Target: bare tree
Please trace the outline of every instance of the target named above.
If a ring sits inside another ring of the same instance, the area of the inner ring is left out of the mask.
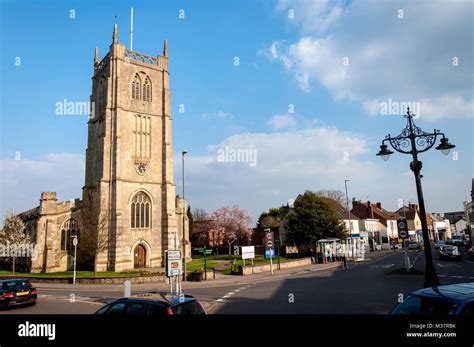
[[[230,207],[222,207],[213,212],[211,218],[213,229],[222,235],[223,240],[226,242],[229,248],[229,255],[231,255],[231,247],[238,239],[247,240],[251,238],[252,231],[251,230],[251,218],[245,210],[238,206],[234,206]]]
[[[206,211],[200,208],[195,208],[192,214],[193,216],[193,220],[196,221],[200,221],[209,219],[209,217]]]
[[[83,199],[83,205],[80,211],[81,228],[79,244],[82,252],[93,258],[94,270],[94,278],[97,274],[97,265],[98,255],[108,249],[110,240],[108,222],[109,213],[107,208],[101,209],[100,195],[89,189],[85,191]]]
[[[24,256],[25,249],[30,249],[29,244],[31,240],[30,235],[26,234],[25,225],[19,216],[15,215],[14,211],[8,211],[4,224],[4,228],[0,232],[0,241],[3,245],[4,249],[6,248],[10,248],[9,252],[12,259],[12,270],[14,275],[15,270],[16,258],[19,256]]]
[[[336,190],[320,190],[316,192],[316,195],[333,199],[343,206],[346,206],[346,202],[345,195],[342,191]]]

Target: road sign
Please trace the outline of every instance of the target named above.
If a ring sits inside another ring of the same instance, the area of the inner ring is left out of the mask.
[[[266,248],[265,251],[265,258],[267,259],[276,257],[275,256],[275,252],[274,248]]]
[[[274,236],[273,232],[270,231],[270,229],[265,229],[265,244],[266,248],[273,248],[274,246]]]
[[[408,227],[406,218],[400,218],[396,220],[398,221],[397,222],[398,234],[401,239],[404,239],[408,237]]]
[[[166,252],[168,261],[169,260],[179,260],[181,259],[181,255],[180,251],[176,250],[169,250],[167,251]]]
[[[200,248],[194,248],[193,250],[203,254],[207,254],[208,255],[212,254],[213,250],[212,249],[208,249],[204,247]]]
[[[182,272],[182,263],[180,251],[175,251],[167,250],[166,252],[165,250],[166,264],[166,271],[167,277],[181,276]]]
[[[242,259],[251,259],[255,258],[255,246],[243,246],[241,247],[242,255]]]

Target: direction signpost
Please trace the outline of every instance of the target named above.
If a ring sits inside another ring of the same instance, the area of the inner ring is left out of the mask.
[[[194,248],[194,251],[196,251],[203,254],[204,256],[204,279],[207,280],[207,255],[211,255],[212,253],[212,249],[207,249],[205,245],[204,247],[198,248]]]
[[[174,278],[176,277],[176,292],[179,293],[181,292],[180,282],[179,280],[182,273],[182,267],[181,252],[178,250],[165,250],[165,256],[166,274],[170,281],[170,291],[173,292],[172,283]]]

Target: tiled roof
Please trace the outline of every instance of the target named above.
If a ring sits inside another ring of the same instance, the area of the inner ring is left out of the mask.
[[[398,213],[388,211],[382,207],[380,209],[377,205],[377,203],[370,203],[372,210],[374,219],[395,220],[401,217]],[[359,218],[368,219],[373,218],[370,214],[368,202],[357,201],[353,201],[353,204],[356,203],[357,208],[354,206],[353,211],[357,211]]]
[[[407,220],[413,220],[415,219],[416,211],[405,206],[396,211],[402,217],[406,217]]]

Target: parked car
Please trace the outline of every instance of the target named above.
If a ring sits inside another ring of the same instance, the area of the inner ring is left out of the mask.
[[[474,247],[472,247],[468,250],[468,254],[470,258],[474,258]]]
[[[458,247],[453,245],[444,245],[439,248],[439,258],[442,259],[449,258],[447,259],[452,259],[461,260],[461,254]]]
[[[421,248],[419,243],[415,241],[410,241],[408,245],[408,249],[411,250],[416,250]]]
[[[193,296],[182,294],[163,292],[152,292],[119,299],[100,308],[95,314],[103,315],[126,316],[154,316],[171,315],[206,314],[205,310],[199,302]]]
[[[462,239],[456,238],[458,239],[452,239],[450,240],[450,244],[455,245],[453,246],[457,246],[459,247],[464,246],[464,240]]]
[[[435,243],[435,250],[439,250],[439,249],[441,246],[446,244],[447,243],[443,240],[437,240]]]
[[[400,303],[393,307],[389,314],[396,315],[470,315],[474,315],[474,282],[469,283],[461,283],[420,289],[411,293]]]
[[[7,280],[0,280],[0,307],[8,307],[20,305],[35,305],[37,301],[37,290],[31,284],[27,279],[11,279]]]

